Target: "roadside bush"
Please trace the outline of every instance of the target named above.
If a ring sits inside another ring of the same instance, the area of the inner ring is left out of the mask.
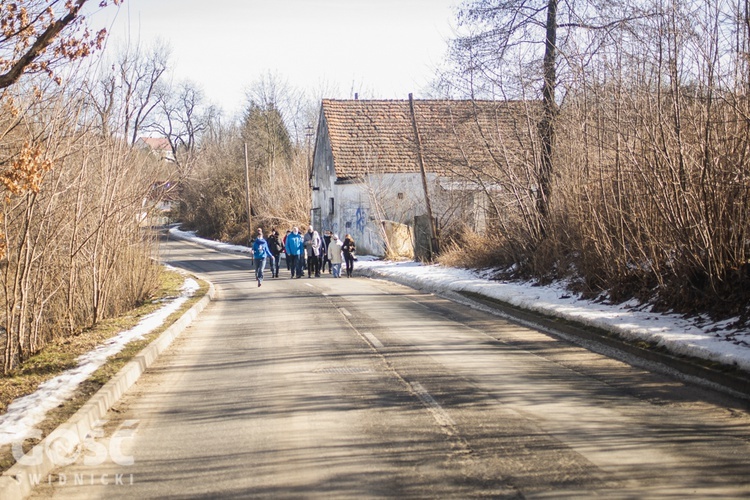
[[[21,116],[3,115],[0,121],[6,133],[0,137],[0,164],[12,163],[24,147],[32,147],[49,166],[37,179],[38,185],[21,195],[11,196],[4,192],[1,208],[3,216],[6,253],[0,273],[0,300],[3,304],[0,320],[3,336],[3,372],[8,373],[51,340],[76,334],[104,319],[131,308],[147,298],[156,285],[159,271],[151,259],[155,247],[154,236],[140,227],[143,205],[154,180],[149,173],[150,167],[143,158],[117,139],[106,139],[88,129],[77,120],[83,98],[69,95],[65,89],[51,89],[42,101],[17,95],[15,103],[25,103],[25,114]],[[10,121],[19,121],[24,126],[10,126]]]

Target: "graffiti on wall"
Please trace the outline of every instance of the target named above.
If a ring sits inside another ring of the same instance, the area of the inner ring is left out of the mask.
[[[357,247],[365,254],[378,254],[380,246],[378,233],[373,230],[369,215],[369,207],[360,203],[354,202],[350,202],[341,212],[343,216],[340,221],[338,226],[334,231],[342,237],[349,233],[357,242]]]
[[[356,218],[355,220],[357,232],[362,233],[364,232],[367,222],[367,211],[362,207],[358,207],[356,213]]]

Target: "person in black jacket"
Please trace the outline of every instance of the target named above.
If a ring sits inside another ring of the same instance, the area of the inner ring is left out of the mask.
[[[272,256],[270,259],[272,277],[278,278],[280,259],[280,255],[282,251],[282,243],[277,230],[273,227],[267,239],[268,246]]]
[[[355,255],[356,247],[355,242],[353,238],[350,234],[346,234],[343,244],[342,249],[346,265],[346,269],[347,277],[351,277],[353,273],[354,263],[355,258],[356,260],[356,253]]]
[[[321,268],[321,272],[325,274],[326,268],[326,264],[328,264],[328,273],[331,274],[331,263],[328,257],[328,250],[331,240],[332,234],[330,230],[325,230],[324,232],[322,244],[321,249],[321,256],[322,263]]]

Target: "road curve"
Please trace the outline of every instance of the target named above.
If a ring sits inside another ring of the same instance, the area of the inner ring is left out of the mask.
[[[187,242],[164,242],[161,260],[204,276],[216,285],[216,299],[113,409],[90,447],[107,453],[83,453],[79,461],[40,479],[33,498],[541,498],[737,498],[750,496],[750,418],[745,404],[633,367],[463,305],[385,281],[329,277],[289,279],[286,271],[256,287],[247,257],[221,253]]]

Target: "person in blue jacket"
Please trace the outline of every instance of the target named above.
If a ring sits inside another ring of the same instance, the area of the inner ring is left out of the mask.
[[[304,259],[304,242],[303,237],[299,232],[299,227],[294,227],[292,231],[286,238],[286,246],[285,251],[287,258],[291,259],[291,278],[302,278]]]
[[[263,273],[266,263],[267,257],[274,257],[271,253],[267,242],[263,237],[263,232],[261,228],[258,228],[257,232],[257,236],[252,245],[255,274],[258,285],[260,287],[263,280]]]

